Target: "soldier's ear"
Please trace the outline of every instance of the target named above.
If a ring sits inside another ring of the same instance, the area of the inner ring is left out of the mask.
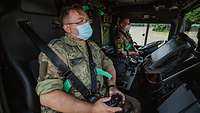
[[[69,33],[70,32],[70,28],[69,25],[63,25],[63,28],[65,32]]]

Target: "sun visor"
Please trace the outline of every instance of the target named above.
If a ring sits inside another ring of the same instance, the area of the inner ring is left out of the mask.
[[[55,0],[21,0],[21,9],[25,12],[29,13],[33,13],[47,15],[57,15],[57,10]]]

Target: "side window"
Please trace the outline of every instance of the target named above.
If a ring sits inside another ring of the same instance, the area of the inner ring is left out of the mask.
[[[200,7],[196,9],[187,13],[185,16],[184,21],[185,19],[184,28],[184,33],[186,34],[191,38],[197,43],[198,39],[197,41],[197,37],[198,29],[200,29]]]
[[[111,34],[110,29],[111,28],[112,18],[111,16],[104,14],[106,15],[102,16],[101,32],[101,44],[104,45],[109,45],[111,42],[111,36],[110,38]]]
[[[102,37],[101,42],[102,40],[102,45],[108,45],[110,42],[110,24],[106,23],[105,23],[103,24],[102,25],[102,31],[101,29],[102,33]]]
[[[146,44],[156,41],[161,40],[168,40],[168,37],[171,26],[170,24],[161,24],[153,23],[131,23],[131,27],[129,31],[129,32],[131,35],[133,39],[133,41],[137,42],[139,46],[140,45],[144,45],[145,41],[146,34],[147,36],[148,34],[147,38],[147,42]],[[147,35],[146,32],[146,31],[149,30],[148,33]],[[148,26],[148,24],[149,24],[149,29],[147,29]]]

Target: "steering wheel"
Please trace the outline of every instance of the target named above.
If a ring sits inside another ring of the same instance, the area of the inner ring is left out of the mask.
[[[146,45],[139,48],[139,50],[143,51],[144,50],[149,49],[153,47],[159,46],[161,44],[165,42],[164,40],[160,40],[158,41],[152,42]]]

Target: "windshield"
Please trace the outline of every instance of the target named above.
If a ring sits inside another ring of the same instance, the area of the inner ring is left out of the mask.
[[[146,34],[147,36],[147,42],[146,44],[156,41],[161,40],[168,40],[168,37],[171,25],[169,24],[149,23],[132,23],[131,26],[129,33],[131,34],[133,41],[137,42],[139,46],[140,45],[144,45],[145,44],[145,40]],[[146,28],[148,28],[148,24],[149,24],[149,29]],[[147,35],[147,30],[148,30],[148,34]]]

